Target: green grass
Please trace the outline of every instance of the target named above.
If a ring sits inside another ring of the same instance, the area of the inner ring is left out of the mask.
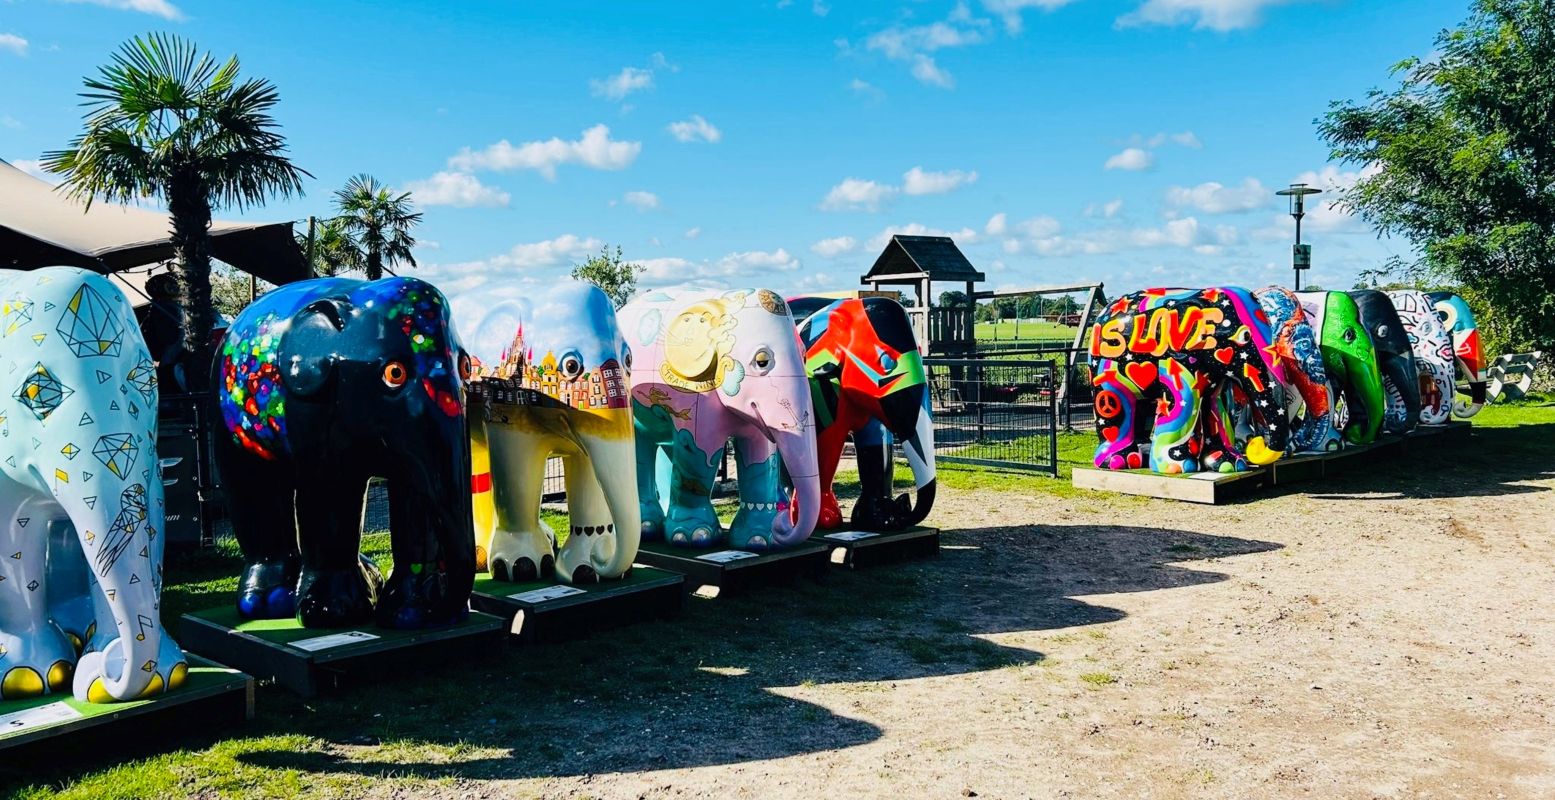
[[[1022,321],[1017,324],[1014,320],[1002,320],[998,322],[978,322],[975,326],[975,334],[978,340],[985,341],[1052,341],[1059,340],[1071,342],[1076,332],[1076,328],[1051,322],[1033,321]]]
[[[1105,672],[1093,672],[1080,675],[1080,680],[1094,688],[1099,688],[1103,686],[1115,684],[1119,682],[1119,678],[1111,673]]]

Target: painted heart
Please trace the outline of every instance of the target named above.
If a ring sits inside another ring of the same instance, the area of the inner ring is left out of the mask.
[[[1222,363],[1228,365],[1231,363],[1234,356],[1234,349],[1229,347],[1224,347],[1214,350],[1215,358]]]
[[[1152,362],[1138,362],[1125,365],[1126,376],[1141,390],[1148,388],[1158,379],[1158,366]]]
[[[1137,469],[1141,467],[1144,461],[1138,452],[1132,452],[1128,454],[1126,463],[1130,469]]]
[[[1103,429],[1102,432],[1103,437],[1110,443],[1115,443],[1120,433],[1120,428],[1116,426],[1110,426]]]

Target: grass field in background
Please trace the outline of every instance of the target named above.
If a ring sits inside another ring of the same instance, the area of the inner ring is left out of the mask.
[[[975,328],[977,340],[1000,341],[1052,341],[1057,340],[1072,341],[1076,331],[1074,327],[1043,321],[1026,321],[1002,320],[998,322],[977,322]]]

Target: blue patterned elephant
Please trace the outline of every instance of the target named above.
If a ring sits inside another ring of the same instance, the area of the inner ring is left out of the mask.
[[[178,687],[187,677],[186,657],[162,627],[159,613],[163,544],[163,493],[156,447],[158,392],[154,368],[126,297],[103,276],[76,268],[57,267],[28,272],[0,270],[0,519],[0,699],[15,699],[71,689],[78,700],[96,702],[126,701]],[[57,522],[68,522],[74,535],[50,536]]]

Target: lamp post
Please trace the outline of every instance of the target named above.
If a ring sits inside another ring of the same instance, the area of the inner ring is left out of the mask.
[[[1311,260],[1311,245],[1303,245],[1301,241],[1301,222],[1304,215],[1304,197],[1321,193],[1319,189],[1311,188],[1305,184],[1293,183],[1288,189],[1278,191],[1276,195],[1289,197],[1289,212],[1296,222],[1295,242],[1293,250],[1294,290],[1299,291],[1301,287],[1300,280],[1301,271],[1310,268]]]

